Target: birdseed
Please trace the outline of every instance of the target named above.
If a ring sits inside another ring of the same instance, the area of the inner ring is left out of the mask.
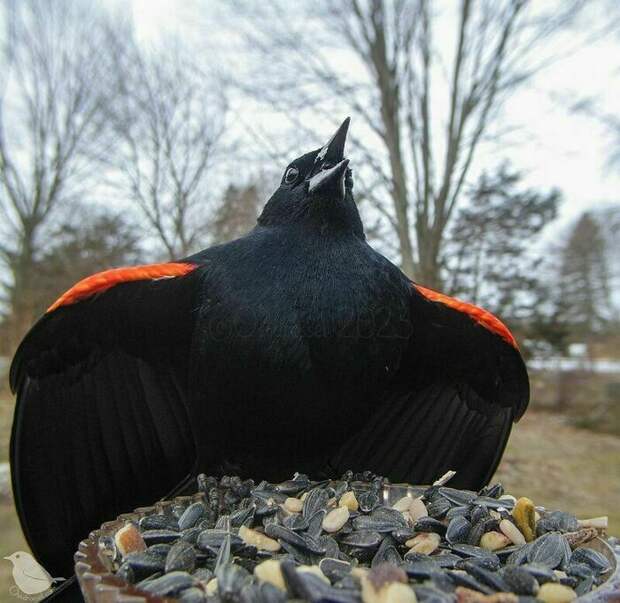
[[[514,499],[498,483],[477,493],[445,487],[446,476],[415,498],[402,498],[388,507],[383,490],[390,482],[367,471],[359,475],[349,471],[339,480],[315,482],[300,473],[280,485],[225,476],[220,479],[201,475],[198,479],[198,493],[190,503],[173,505],[119,529],[114,539],[103,537],[100,546],[110,548],[113,573],[148,594],[186,601],[212,603],[283,603],[289,600],[340,603],[520,603],[537,600],[547,603],[566,603],[593,590],[605,580],[611,568],[608,558],[587,545],[604,531],[605,517],[579,521],[571,513],[545,511],[526,498]]]

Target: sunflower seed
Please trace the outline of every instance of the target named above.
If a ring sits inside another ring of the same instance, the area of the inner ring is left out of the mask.
[[[545,603],[569,603],[577,597],[577,595],[574,590],[564,585],[551,583],[544,583],[537,594],[537,599]]]
[[[155,596],[174,596],[194,585],[194,578],[185,572],[175,571],[164,575],[151,581],[141,589]]]
[[[462,543],[466,542],[472,526],[470,522],[462,515],[458,515],[452,519],[448,525],[446,532],[446,540],[451,544]]]
[[[196,554],[192,545],[186,541],[180,540],[173,544],[167,554],[165,564],[165,572],[168,573],[174,571],[182,571],[190,573],[194,570],[196,561]]]
[[[509,591],[519,595],[530,596],[535,596],[539,588],[539,584],[534,576],[521,567],[515,566],[506,566],[501,573],[503,579],[508,586]]]
[[[565,560],[565,549],[563,536],[556,532],[549,532],[536,540],[533,544],[527,555],[528,562],[541,564],[553,569],[559,567]]]
[[[435,484],[429,488],[397,487],[402,496],[393,502],[385,489],[385,480],[368,472],[361,474],[347,472],[340,480],[312,482],[302,473],[280,484],[245,482],[236,477],[199,478],[200,500],[185,498],[164,507],[164,512],[142,517],[138,523],[125,523],[116,536],[107,534],[99,540],[99,551],[116,569],[116,575],[139,590],[192,603],[284,603],[293,596],[317,603],[414,603],[416,595],[421,603],[532,603],[564,603],[567,596],[582,596],[601,583],[610,567],[608,559],[586,545],[599,534],[596,527],[585,527],[572,514],[536,507],[528,498],[514,499],[498,483],[475,493]],[[132,550],[134,538],[137,534],[145,545]],[[590,523],[603,525],[597,517]],[[540,598],[539,584],[545,586]]]
[[[325,516],[322,523],[322,529],[329,533],[334,533],[341,529],[349,519],[350,513],[348,507],[344,506],[340,506],[328,512]]]
[[[204,505],[199,501],[188,506],[178,520],[179,529],[182,531],[195,526],[201,519],[204,515],[205,509]]]
[[[570,558],[570,563],[583,563],[589,566],[596,572],[600,574],[608,570],[610,567],[609,560],[600,553],[590,548],[582,547],[574,550]]]

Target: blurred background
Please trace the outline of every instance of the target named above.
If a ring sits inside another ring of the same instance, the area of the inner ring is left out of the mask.
[[[516,334],[528,363],[532,384],[531,409],[515,428],[497,476],[511,493],[529,495],[538,504],[570,510],[582,517],[609,514],[612,534],[620,535],[620,78],[620,4],[615,0],[352,0],[330,1],[4,0],[0,3],[0,512],[1,557],[25,547],[11,503],[8,448],[14,400],[5,380],[15,345],[46,307],[78,279],[108,267],[181,258],[206,246],[230,240],[250,230],[288,161],[322,144],[347,114],[353,118],[347,151],[355,178],[355,193],[370,242],[419,283],[482,305],[500,316]],[[0,560],[0,600],[9,594],[10,564]]]

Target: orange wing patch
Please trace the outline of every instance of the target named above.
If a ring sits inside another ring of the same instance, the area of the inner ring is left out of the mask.
[[[506,325],[491,313],[477,306],[449,296],[440,293],[420,285],[414,284],[415,288],[425,297],[431,301],[442,303],[447,306],[470,316],[473,320],[494,333],[498,335],[508,343],[518,350],[518,345],[514,337]]]
[[[48,308],[47,312],[51,312],[61,306],[73,304],[93,295],[104,291],[120,283],[133,281],[150,280],[183,276],[193,271],[198,265],[187,263],[160,263],[110,269],[87,277],[80,281],[64,293]]]

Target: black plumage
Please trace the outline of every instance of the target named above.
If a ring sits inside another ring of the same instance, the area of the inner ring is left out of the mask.
[[[343,155],[348,119],[326,146],[290,163],[278,189],[267,203],[256,227],[243,238],[202,251],[180,262],[188,272],[169,278],[130,279],[105,288],[99,285],[63,299],[39,320],[22,342],[11,367],[11,383],[18,396],[11,445],[14,496],[24,532],[35,555],[53,575],[69,575],[76,544],[103,521],[181,489],[196,472],[220,473],[231,471],[255,478],[285,479],[295,471],[334,476],[348,469],[370,469],[399,481],[428,482],[449,469],[456,469],[455,486],[479,488],[489,480],[499,461],[513,422],[523,414],[528,402],[528,381],[523,361],[507,330],[495,319],[450,302],[434,300],[367,243],[353,196],[351,172]]]

